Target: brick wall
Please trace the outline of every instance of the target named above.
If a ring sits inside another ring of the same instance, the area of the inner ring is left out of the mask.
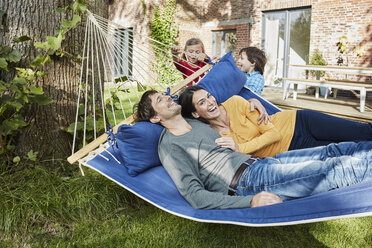
[[[357,66],[372,67],[372,0],[319,0],[317,1],[313,1],[312,8],[311,35],[310,54],[316,49],[322,51],[324,56],[329,64],[337,64],[338,53],[336,44],[341,36],[346,35],[349,41],[352,46],[363,45],[366,47],[367,53],[363,58],[358,57],[354,55],[350,55],[349,64],[351,66]]]
[[[233,0],[229,1],[205,0],[177,0],[177,6],[178,10],[176,19],[180,26],[179,44],[182,48],[188,38],[197,37],[203,41],[208,54],[212,54],[212,32],[218,30],[235,29],[237,34],[237,52],[241,47],[252,46],[261,47],[262,25],[262,11],[269,11],[295,8],[308,6],[312,8],[311,34],[310,55],[316,49],[321,50],[329,64],[336,64],[338,54],[336,44],[340,36],[347,35],[352,45],[364,45],[367,51],[366,55],[362,58],[350,55],[349,65],[371,67],[372,63],[372,0],[247,0]],[[150,33],[148,27],[155,4],[162,0],[116,0],[111,9],[110,18],[115,21],[126,23],[145,35]]]

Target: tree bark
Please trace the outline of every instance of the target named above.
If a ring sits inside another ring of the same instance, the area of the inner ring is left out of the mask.
[[[38,158],[65,158],[71,154],[72,136],[65,131],[70,124],[75,121],[75,117],[78,83],[80,79],[80,65],[72,62],[69,58],[65,57],[60,58],[53,55],[51,63],[46,65],[43,69],[47,74],[38,84],[43,87],[45,94],[53,99],[53,103],[42,106],[33,106],[26,112],[26,118],[31,125],[20,135],[17,146],[17,153],[21,155],[25,154],[31,150],[39,152]],[[33,43],[37,41],[45,41],[47,36],[54,35],[61,27],[61,20],[66,18],[66,13],[56,13],[56,8],[62,8],[73,3],[73,0],[0,0],[0,9],[5,12],[3,23],[3,28],[0,35],[0,43],[7,45],[12,45],[12,39],[26,34],[33,40],[15,46],[22,52],[22,60],[15,66],[20,67],[27,66],[35,57],[41,51],[34,48]],[[75,55],[81,53],[84,40],[84,28],[81,23],[78,28],[71,30],[67,35],[61,46],[68,52]],[[86,0],[89,10],[107,19],[108,13],[109,0]],[[2,80],[9,80],[14,77],[14,70],[13,73],[1,73]]]

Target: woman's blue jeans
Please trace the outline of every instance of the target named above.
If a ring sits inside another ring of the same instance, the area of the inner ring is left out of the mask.
[[[295,130],[288,150],[293,150],[306,148],[326,145],[331,143],[335,143],[349,141],[353,141],[372,140],[372,123],[362,123],[340,118],[315,111],[309,110],[297,110],[296,115]]]
[[[270,192],[280,196],[283,200],[287,200],[304,197],[369,180],[372,180],[372,141],[363,141],[358,143],[352,142],[344,142],[336,144],[331,144],[326,146],[285,152],[272,157],[260,159],[249,166],[243,173],[239,181],[237,189],[237,195],[254,195],[262,191]]]

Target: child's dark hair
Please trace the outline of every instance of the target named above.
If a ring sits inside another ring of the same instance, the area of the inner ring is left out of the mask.
[[[260,49],[256,47],[245,47],[247,48],[242,48],[239,53],[240,56],[243,52],[244,52],[251,63],[255,63],[254,71],[259,71],[263,76],[264,70],[265,65],[267,61],[267,59],[265,53],[265,52]]]
[[[190,38],[190,39],[186,41],[184,49],[185,52],[188,46],[190,46],[194,45],[201,44],[203,54],[204,52],[205,54],[205,50],[203,42],[200,39],[196,38]],[[186,57],[184,52],[182,55],[182,59],[185,60],[186,60]]]

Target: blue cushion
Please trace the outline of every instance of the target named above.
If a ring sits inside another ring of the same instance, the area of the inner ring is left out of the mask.
[[[121,125],[118,129],[116,136],[118,147],[120,151],[121,156],[121,160],[127,168],[129,176],[135,176],[140,173],[150,168],[161,164],[158,154],[158,143],[161,133],[164,128],[158,124],[154,124],[150,122],[139,122],[133,125]]]
[[[246,81],[246,77],[245,73],[240,70],[236,65],[230,50],[230,52],[224,55],[220,60],[202,79],[198,84],[213,95],[216,99],[217,103],[221,103],[226,101],[230,97],[239,93],[243,87]]]

